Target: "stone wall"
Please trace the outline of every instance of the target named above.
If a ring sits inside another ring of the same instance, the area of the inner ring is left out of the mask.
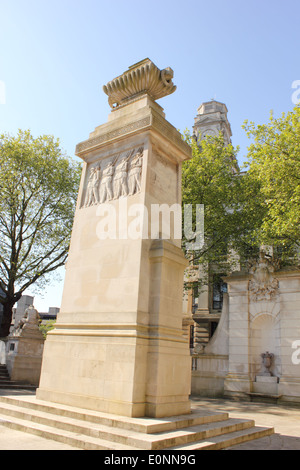
[[[192,393],[208,396],[224,396],[244,398],[255,397],[270,397],[280,402],[300,403],[300,351],[297,356],[297,346],[300,350],[300,271],[295,268],[276,271],[264,260],[260,260],[255,269],[248,273],[239,272],[227,277],[228,293],[219,324],[214,336],[208,345],[193,356]],[[265,355],[271,358],[267,369],[264,363]]]
[[[192,359],[192,378],[191,391],[193,395],[216,397],[223,396],[224,392],[224,382],[228,372],[229,350],[229,343],[228,339],[229,331],[229,308],[228,295],[224,293],[224,299],[222,313],[218,326],[211,340],[206,347],[204,347],[202,351],[195,350]]]

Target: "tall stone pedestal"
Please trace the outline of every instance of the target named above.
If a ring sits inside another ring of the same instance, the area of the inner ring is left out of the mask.
[[[83,159],[84,163],[66,273],[62,304],[55,328],[48,335],[45,345],[40,385],[36,398],[100,411],[134,417],[148,416],[159,417],[188,413],[190,409],[189,399],[191,376],[189,346],[182,334],[182,309],[183,275],[187,263],[181,249],[181,242],[171,222],[170,238],[165,237],[170,223],[160,225],[156,231],[151,211],[158,204],[166,204],[165,208],[181,203],[181,162],[191,157],[191,151],[175,128],[165,120],[163,110],[154,100],[174,91],[171,69],[159,70],[150,60],[144,60],[105,87],[111,105],[118,104],[112,110],[107,123],[96,128],[88,140],[79,144],[76,153]],[[125,87],[135,82],[134,97]]]

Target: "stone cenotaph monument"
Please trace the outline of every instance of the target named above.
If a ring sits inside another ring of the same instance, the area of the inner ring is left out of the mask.
[[[173,72],[169,67],[161,71],[148,58],[133,66],[103,87],[111,107],[108,122],[96,128],[87,140],[77,145],[76,153],[84,162],[67,266],[62,303],[55,327],[48,335],[45,343],[40,384],[36,394],[38,399],[130,417],[163,417],[190,413],[189,397],[191,380],[191,368],[188,342],[183,337],[182,318],[183,273],[188,264],[181,250],[181,240],[171,220],[169,236],[164,236],[168,228],[164,220],[156,231],[153,231],[152,207],[181,205],[181,163],[191,157],[191,149],[182,139],[180,133],[166,120],[163,110],[155,101],[174,92],[176,88],[172,82]]]

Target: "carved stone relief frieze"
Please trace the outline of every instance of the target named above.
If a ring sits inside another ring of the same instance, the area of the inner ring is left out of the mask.
[[[249,291],[252,301],[271,300],[277,293],[279,285],[278,279],[274,277],[275,268],[263,252],[261,252],[259,261],[251,267],[250,272],[252,274],[252,278],[249,282]]]
[[[131,196],[141,191],[141,183],[144,147],[137,148],[117,155],[112,158],[108,158],[94,165],[89,169],[86,193],[82,207],[88,207],[94,205],[101,204],[122,197]]]

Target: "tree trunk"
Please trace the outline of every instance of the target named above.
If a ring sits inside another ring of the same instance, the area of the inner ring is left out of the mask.
[[[7,337],[9,334],[13,312],[14,301],[8,301],[1,305],[3,305],[3,313],[2,320],[0,328],[0,337]]]

